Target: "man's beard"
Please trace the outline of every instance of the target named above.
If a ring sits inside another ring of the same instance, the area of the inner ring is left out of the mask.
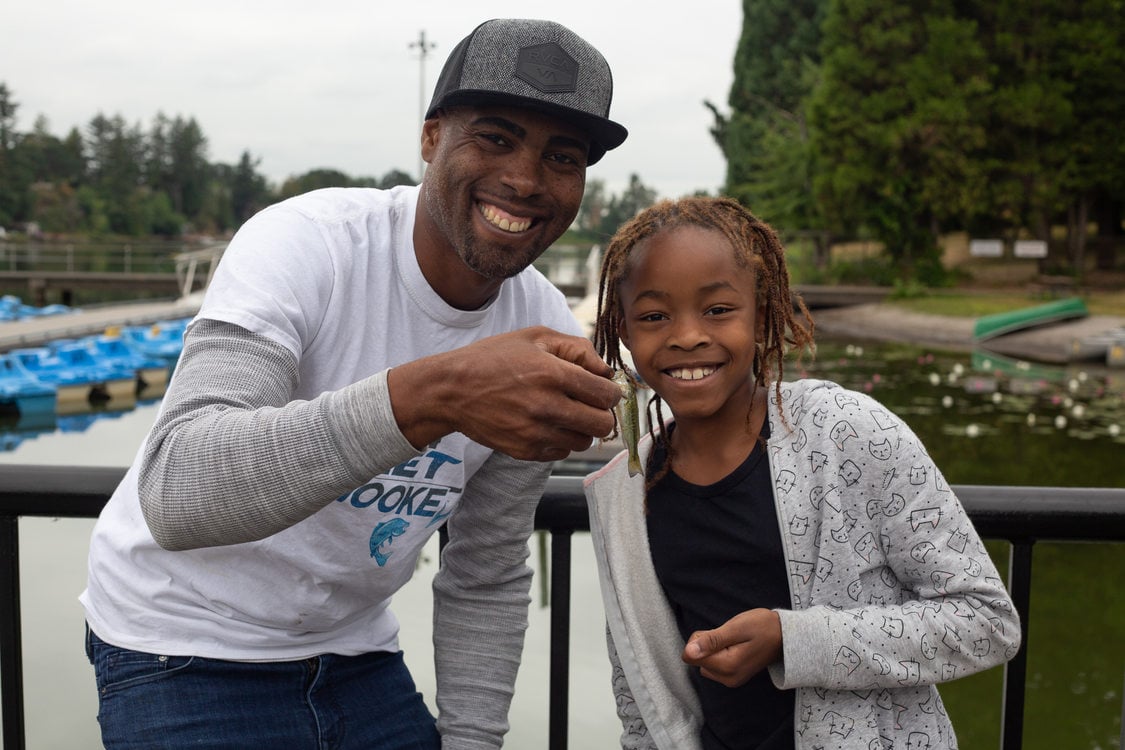
[[[473,271],[484,278],[494,280],[511,278],[517,275],[530,265],[541,252],[536,250],[529,254],[525,251],[510,250],[502,246],[482,247],[477,237],[469,237],[464,246],[456,248],[463,262]]]

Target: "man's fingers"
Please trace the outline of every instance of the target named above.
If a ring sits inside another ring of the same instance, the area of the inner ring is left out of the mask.
[[[543,461],[561,460],[572,452],[589,449],[595,439],[611,434],[615,424],[611,409],[621,397],[620,389],[610,378],[611,370],[596,354],[589,340],[540,327],[496,335],[446,355],[454,359],[457,385],[451,396],[446,394],[446,408],[436,407],[440,418],[475,441],[519,459]],[[402,388],[402,393],[415,393],[433,383],[432,379],[414,388]]]
[[[588,339],[559,333],[550,329],[536,329],[539,334],[539,345],[546,351],[561,359],[579,366],[591,373],[598,376],[607,378],[612,376],[612,369],[599,357]]]
[[[606,410],[612,408],[622,397],[621,388],[611,380],[609,376],[596,375],[579,366],[567,363],[570,371],[567,375],[566,393],[574,399],[597,409]]]

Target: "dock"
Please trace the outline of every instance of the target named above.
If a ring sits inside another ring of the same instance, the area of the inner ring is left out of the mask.
[[[163,321],[192,317],[197,313],[202,302],[202,293],[196,293],[172,300],[133,302],[83,308],[70,312],[12,321],[0,322],[0,352],[6,352],[16,348],[42,346],[54,340],[100,334],[113,327],[138,326],[147,326]]]

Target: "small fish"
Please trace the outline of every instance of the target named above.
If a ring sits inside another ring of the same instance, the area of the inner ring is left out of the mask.
[[[642,472],[638,446],[640,436],[639,419],[639,411],[636,388],[636,384],[625,369],[615,370],[613,380],[621,389],[623,396],[622,400],[614,407],[623,441],[628,450],[628,471],[630,476],[636,476]]]

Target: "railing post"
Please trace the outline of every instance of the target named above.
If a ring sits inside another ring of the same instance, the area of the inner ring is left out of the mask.
[[[1020,750],[1022,744],[1025,707],[1029,626],[1030,618],[1031,577],[1033,541],[1023,540],[1011,543],[1008,588],[1015,607],[1020,616],[1021,645],[1016,655],[1005,664],[1004,671],[1000,745],[1003,750]]]
[[[4,603],[0,610],[0,719],[2,726],[3,747],[7,750],[25,750],[25,738],[22,661],[18,528],[19,520],[18,516],[0,515],[0,603]]]
[[[568,529],[551,529],[551,582],[550,605],[551,612],[549,697],[549,750],[566,750],[568,743],[569,659],[571,576],[571,547],[572,531]]]

